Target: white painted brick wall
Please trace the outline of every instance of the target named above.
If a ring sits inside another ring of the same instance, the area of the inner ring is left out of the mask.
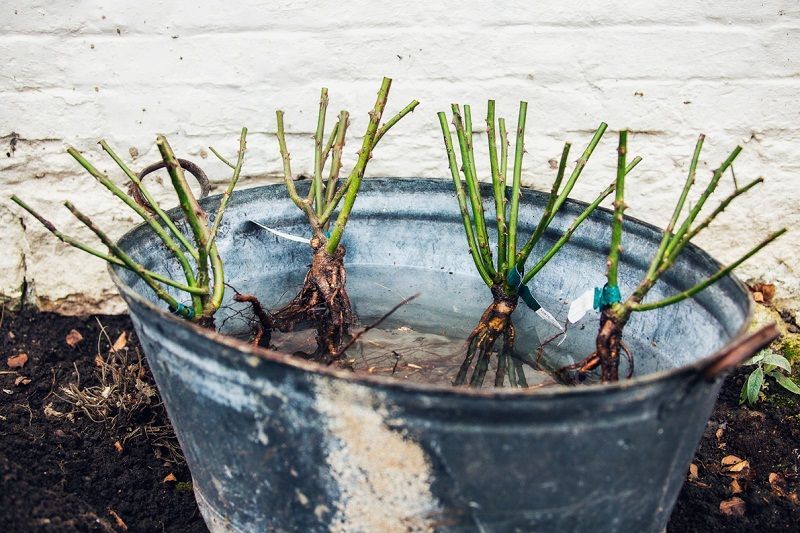
[[[768,180],[755,196],[733,208],[698,242],[723,261],[731,259],[770,230],[785,225],[793,229],[800,223],[800,4],[795,0],[646,1],[622,3],[609,0],[575,3],[552,0],[533,2],[368,2],[254,1],[189,3],[145,0],[138,2],[8,0],[0,5],[0,224],[0,295],[18,299],[25,280],[32,300],[43,308],[72,313],[121,310],[102,263],[59,244],[6,199],[14,191],[73,234],[86,236],[59,203],[70,199],[118,236],[135,221],[62,151],[69,144],[87,152],[102,170],[115,170],[94,144],[103,136],[125,155],[132,146],[141,154],[132,163],[136,169],[156,159],[155,133],[166,133],[179,154],[196,159],[209,144],[233,154],[241,125],[251,128],[244,188],[273,179],[281,169],[275,137],[275,108],[285,109],[295,169],[308,171],[319,86],[330,87],[332,116],[340,107],[350,109],[354,132],[361,131],[382,75],[394,78],[390,111],[417,97],[423,104],[384,139],[369,169],[369,175],[448,176],[435,113],[454,101],[471,102],[482,117],[486,98],[494,97],[507,120],[514,122],[518,99],[530,101],[525,182],[546,189],[553,175],[548,164],[568,138],[581,148],[599,121],[631,129],[630,150],[646,158],[629,184],[630,214],[663,224],[682,184],[697,133],[708,133],[701,173],[704,179],[737,142],[746,146],[734,169],[741,180],[763,175]],[[796,306],[800,300],[800,256],[794,231],[739,271],[745,277],[763,277],[780,284],[780,293]],[[592,160],[575,195],[586,200],[613,177],[615,134],[609,133]],[[219,186],[229,174],[213,157],[203,162]],[[12,151],[11,132],[20,137]]]

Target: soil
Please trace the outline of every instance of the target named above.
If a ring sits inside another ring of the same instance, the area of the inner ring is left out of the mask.
[[[191,479],[146,365],[142,358],[129,320],[126,316],[71,317],[27,312],[0,320],[0,525],[1,531],[88,531],[207,532],[191,490]],[[773,386],[767,397],[753,408],[739,406],[738,398],[747,372],[739,370],[727,379],[694,461],[697,476],[689,474],[669,524],[669,532],[767,531],[797,531],[800,517],[800,405],[793,396]],[[9,368],[7,359],[23,353],[29,357],[22,368]],[[71,384],[73,390],[95,393],[83,397],[81,406],[66,393]],[[66,342],[77,338],[70,330],[78,331],[82,339],[72,347]],[[123,331],[128,335],[125,343],[119,340]],[[122,385],[128,386],[123,396],[119,394]]]
[[[12,317],[7,314],[0,327],[0,452],[0,530],[7,532],[26,531],[70,532],[83,531],[126,531],[181,532],[207,531],[191,491],[189,471],[181,457],[165,411],[157,396],[146,398],[134,385],[127,399],[133,406],[140,403],[133,411],[121,409],[109,403],[105,417],[91,410],[94,422],[82,409],[58,398],[67,398],[62,388],[79,381],[81,389],[101,385],[100,370],[94,360],[97,354],[107,357],[111,346],[123,331],[132,336],[132,325],[127,316],[105,316],[78,318],[28,313]],[[138,344],[131,338],[120,352],[128,356],[129,364],[138,364]],[[22,368],[10,369],[6,358],[27,353],[28,359]],[[154,383],[143,362],[140,388],[146,392]],[[65,340],[73,328],[84,338],[71,348]],[[170,473],[176,478],[174,482],[162,482]],[[102,335],[99,323],[105,327],[106,335]]]

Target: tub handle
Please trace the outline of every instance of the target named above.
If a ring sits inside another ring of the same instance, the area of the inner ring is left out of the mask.
[[[758,351],[767,346],[781,335],[775,323],[771,323],[754,332],[740,337],[729,346],[720,351],[709,361],[704,364],[700,369],[701,376],[710,381],[714,381],[721,374],[735,367]]]
[[[188,160],[177,157],[177,160],[182,169],[188,172],[193,176],[200,186],[201,190],[200,199],[209,196],[211,189],[210,182],[207,176],[199,166]],[[141,193],[139,189],[135,184],[131,183],[128,190],[129,195],[140,205],[146,209],[152,212],[151,206]],[[138,175],[139,179],[142,180],[149,174],[165,167],[166,163],[163,161],[159,161],[144,168]]]

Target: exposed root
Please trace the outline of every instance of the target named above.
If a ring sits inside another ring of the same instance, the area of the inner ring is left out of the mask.
[[[251,304],[254,314],[258,321],[254,324],[255,330],[251,343],[257,346],[268,348],[271,340],[271,334],[273,327],[272,319],[268,312],[264,310],[259,300],[254,295],[239,293],[237,292],[233,299],[238,302],[246,302]]]
[[[599,332],[595,342],[597,350],[579,362],[561,368],[555,373],[561,381],[568,384],[572,384],[583,381],[590,372],[594,371],[597,367],[601,367],[601,382],[610,382],[618,380],[619,357],[621,351],[629,362],[627,378],[632,378],[634,371],[634,359],[632,353],[622,339],[622,330],[624,325],[619,320],[610,310],[604,309],[601,314]]]
[[[346,277],[344,262],[345,249],[340,245],[334,255],[327,254],[324,248],[324,242],[318,236],[311,239],[311,245],[314,251],[311,265],[300,291],[293,300],[270,316],[272,326],[283,332],[291,331],[299,323],[313,323],[317,330],[317,350],[311,357],[321,362],[330,363],[339,357],[343,341],[355,319],[349,298],[345,289]]]
[[[467,339],[467,347],[464,360],[453,382],[456,386],[465,384],[470,367],[475,359],[475,367],[470,378],[469,385],[473,387],[481,387],[489,367],[490,360],[496,341],[503,335],[503,347],[499,354],[495,385],[502,386],[507,376],[512,386],[526,384],[521,362],[513,356],[516,333],[511,317],[517,305],[517,297],[511,297],[505,294],[499,286],[492,287],[493,301],[482,315],[478,324]]]
[[[619,355],[621,346],[622,330],[622,326],[616,317],[609,308],[604,308],[601,314],[599,331],[596,340],[597,355],[600,361],[602,382],[612,382],[618,380]]]
[[[137,361],[129,361],[128,350],[124,348],[117,350],[112,348],[106,357],[96,356],[95,363],[98,368],[98,385],[87,387],[81,386],[81,377],[76,365],[75,368],[77,381],[61,388],[60,393],[53,393],[57,398],[71,405],[95,423],[105,423],[111,428],[127,424],[135,414],[158,402],[156,389],[145,378],[145,372],[140,353],[136,352]]]

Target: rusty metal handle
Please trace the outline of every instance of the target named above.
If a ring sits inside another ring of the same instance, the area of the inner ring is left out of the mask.
[[[706,380],[713,381],[721,374],[737,366],[742,362],[753,355],[758,351],[767,346],[781,335],[775,323],[771,323],[752,333],[741,337],[732,344],[716,354],[712,360],[700,368],[700,373]]]
[[[186,159],[178,158],[177,160],[182,169],[188,172],[193,176],[200,186],[201,190],[200,198],[205,198],[210,194],[211,188],[209,179],[202,169],[194,163]],[[152,213],[152,209],[148,201],[144,198],[139,189],[135,184],[131,183],[128,190],[129,195],[140,205]],[[160,169],[165,168],[166,164],[164,161],[159,161],[144,168],[138,175],[141,182],[147,175]]]

